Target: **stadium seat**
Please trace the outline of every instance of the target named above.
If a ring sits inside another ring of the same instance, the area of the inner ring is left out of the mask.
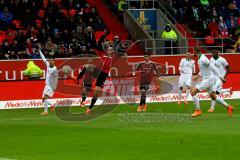
[[[62,9],[58,11],[63,14],[63,15],[67,17],[68,15],[68,11],[64,9]]]
[[[38,11],[38,15],[40,18],[44,18],[45,14],[45,10],[41,9]]]
[[[215,41],[213,36],[206,36],[205,39],[205,44],[208,45],[212,45],[216,42]]]
[[[70,9],[69,12],[69,16],[71,17],[75,16],[75,15],[77,12],[77,10],[75,9]]]
[[[97,43],[103,34],[104,36],[104,32],[102,31],[98,31],[96,33],[95,31],[95,36]]]

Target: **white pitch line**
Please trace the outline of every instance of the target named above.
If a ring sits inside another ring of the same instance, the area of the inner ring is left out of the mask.
[[[18,159],[14,159],[4,158],[0,157],[0,160],[16,160]]]
[[[37,120],[54,119],[61,119],[56,116],[51,116],[47,117],[39,117],[25,118],[21,118],[5,119],[0,119],[0,122],[7,121],[14,121],[31,120]],[[100,117],[97,117],[93,119],[92,120],[96,119],[96,118],[100,118],[101,116],[105,116],[108,115],[112,116],[124,114],[130,114],[128,115],[134,114],[138,114],[138,113],[128,112],[124,112],[126,113],[115,113],[109,114],[99,115]],[[177,113],[164,113],[158,112],[160,113],[154,112],[149,112],[145,113],[142,114],[147,114],[149,113],[150,115],[151,113],[156,114],[168,115],[172,114],[177,115],[187,115],[185,116],[189,115],[190,117],[190,114],[183,113],[185,114]],[[204,114],[199,117],[208,116],[229,116],[226,114]],[[76,116],[76,115],[74,116],[62,116],[62,118],[75,118]],[[240,115],[232,115],[232,117],[240,117]],[[95,114],[93,114],[93,116],[98,116]],[[2,160],[1,157],[0,160]],[[139,113],[139,115],[140,114],[142,113]],[[193,119],[195,119],[194,117]]]

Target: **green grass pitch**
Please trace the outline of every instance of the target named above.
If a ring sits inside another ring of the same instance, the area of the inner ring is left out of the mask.
[[[207,113],[210,103],[209,101],[201,102],[203,113],[200,117],[183,121],[174,120],[170,121],[145,121],[123,120],[119,117],[123,116],[127,113],[131,113],[136,112],[136,107],[130,107],[126,105],[121,105],[110,113],[94,120],[81,122],[70,122],[59,120],[53,112],[46,116],[42,116],[38,114],[43,110],[35,109],[0,110],[0,159],[37,160],[119,160],[194,160],[226,160],[224,159],[235,160],[240,158],[240,115],[238,110],[239,100],[227,100],[236,108],[233,117],[229,118],[223,108],[217,105],[216,112],[211,114]],[[180,114],[188,117],[194,105],[191,102],[187,107],[183,104],[179,106],[175,103],[153,103],[148,105],[148,112],[159,113],[163,115],[169,115]],[[76,113],[84,111],[77,107],[71,110]]]

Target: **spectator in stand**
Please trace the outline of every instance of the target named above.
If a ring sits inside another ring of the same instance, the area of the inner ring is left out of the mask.
[[[57,45],[54,43],[52,41],[51,37],[49,36],[47,40],[47,41],[44,46],[45,50],[45,51],[50,52],[54,51],[53,50],[57,49]]]
[[[65,52],[65,57],[72,57],[77,54],[73,52],[75,51],[71,48],[68,48],[67,52]]]
[[[29,57],[30,58],[36,58],[35,53],[35,49],[33,45],[32,40],[29,38],[27,38],[26,43],[26,50],[27,54]]]
[[[77,42],[75,38],[73,38],[71,42],[69,44],[68,48],[72,48],[73,52],[77,54],[79,54],[81,49],[81,45]],[[73,56],[75,56],[74,54]]]
[[[165,47],[165,54],[168,55],[172,54],[176,54],[176,49],[173,49],[171,48],[176,46],[177,36],[176,32],[174,31],[170,25],[171,24],[167,24],[165,27],[165,31],[163,31],[162,35],[162,39],[164,39],[166,49]]]
[[[226,24],[229,31],[229,33],[234,34],[235,30],[236,30],[238,25],[237,22],[237,18],[232,16],[231,15],[229,19],[226,19]]]
[[[87,50],[93,49],[96,48],[96,42],[95,35],[93,31],[92,27],[88,26],[85,33],[85,38],[87,46]]]
[[[11,50],[8,58],[10,60],[19,59],[19,58],[15,51],[13,50]]]
[[[210,34],[215,37],[218,37],[219,35],[218,28],[218,24],[215,19],[214,17],[212,20],[208,25],[208,29],[210,30]]]
[[[218,28],[220,32],[222,37],[227,37],[228,35],[228,29],[226,24],[223,18],[223,16],[222,18],[220,15],[219,20]]]
[[[123,13],[124,5],[126,5],[127,4],[125,0],[119,0],[118,3],[118,18],[119,16],[120,20],[123,20]]]
[[[78,43],[82,46],[85,45],[85,40],[83,27],[81,26],[77,26],[76,29],[75,38]]]
[[[0,52],[2,52],[2,54],[3,56],[2,55],[3,59],[8,59],[10,52],[10,45],[7,40],[4,40],[2,45],[1,48]]]
[[[9,12],[8,7],[4,7],[2,11],[0,13],[0,29],[6,30],[9,25],[10,25],[13,18],[13,14]]]

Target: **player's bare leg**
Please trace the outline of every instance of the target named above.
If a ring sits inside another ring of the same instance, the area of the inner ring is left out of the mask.
[[[92,98],[90,106],[88,107],[86,111],[86,115],[89,115],[90,114],[92,109],[96,102],[102,90],[102,87],[96,86],[93,97]]]
[[[228,114],[230,118],[232,115],[233,110],[234,108],[225,102],[223,99],[219,98],[215,92],[212,92],[210,95],[211,99],[217,102],[228,110]]]
[[[177,102],[179,106],[181,104],[182,94],[183,87],[179,87],[179,92],[178,90],[179,97],[178,102]]]
[[[200,109],[199,98],[195,95],[197,95],[198,92],[199,94],[199,90],[195,87],[193,87],[193,89],[191,91],[192,98],[196,108],[195,112],[190,116],[195,117],[196,117],[201,115],[202,113]]]

